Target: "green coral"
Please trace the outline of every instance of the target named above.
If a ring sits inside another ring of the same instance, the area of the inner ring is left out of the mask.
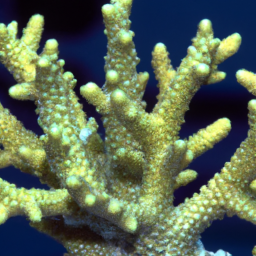
[[[40,14],[32,16],[21,39],[17,39],[17,22],[12,22],[7,26],[0,24],[0,53],[1,61],[14,76],[18,84],[10,88],[9,93],[11,97],[21,100],[33,100],[37,106],[38,122],[45,134],[39,136],[28,130],[6,109],[0,105],[0,141],[4,149],[0,151],[0,167],[12,165],[24,172],[39,177],[42,183],[46,183],[52,190],[18,188],[0,178],[0,224],[4,223],[10,217],[20,215],[27,216],[33,227],[54,237],[64,245],[70,255],[82,256],[111,255],[184,255],[195,256],[204,251],[199,239],[202,232],[214,219],[222,219],[226,213],[230,216],[236,215],[251,222],[256,223],[255,190],[255,136],[256,105],[255,100],[249,101],[249,118],[250,130],[247,138],[221,172],[217,174],[191,198],[176,207],[173,204],[175,190],[193,181],[197,176],[196,171],[187,168],[192,161],[226,137],[231,128],[230,121],[226,118],[222,118],[186,139],[180,139],[179,133],[186,112],[192,98],[201,85],[219,82],[225,78],[225,73],[218,70],[218,65],[234,54],[239,48],[241,41],[240,34],[236,33],[223,40],[214,37],[211,22],[205,18],[199,23],[197,34],[177,70],[172,67],[166,46],[161,42],[155,45],[152,55],[152,64],[159,88],[158,101],[151,113],[145,112],[146,104],[142,99],[150,75],[146,72],[137,73],[136,67],[139,62],[133,41],[134,33],[130,28],[131,0],[112,0],[110,4],[103,5],[102,10],[108,44],[105,66],[106,80],[102,88],[91,81],[80,88],[80,94],[101,113],[105,132],[105,141],[97,134],[98,124],[93,117],[87,118],[74,91],[76,80],[71,72],[64,71],[65,60],[58,59],[58,43],[54,38],[47,41],[41,54],[37,54],[44,20]],[[237,74],[237,80],[255,95],[255,75],[245,70],[240,70]]]

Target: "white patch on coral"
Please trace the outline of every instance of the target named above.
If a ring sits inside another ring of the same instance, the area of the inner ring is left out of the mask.
[[[88,143],[88,139],[92,133],[91,129],[87,128],[85,128],[81,130],[79,136],[79,137],[83,142],[84,146],[85,145]]]
[[[222,250],[218,250],[214,255],[215,256],[233,256],[227,252],[226,252]]]
[[[207,251],[205,249],[202,242],[200,241],[202,240],[198,240],[196,243],[197,248],[196,253],[197,256],[233,256],[227,252],[223,251],[224,250],[219,250],[215,253]]]
[[[207,256],[205,254],[205,250],[202,242],[200,241],[202,240],[199,240],[196,242],[197,250],[196,252],[198,256]]]

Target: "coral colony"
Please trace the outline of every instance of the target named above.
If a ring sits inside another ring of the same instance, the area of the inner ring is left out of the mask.
[[[215,253],[207,252],[199,239],[202,232],[216,219],[222,219],[226,213],[230,217],[234,215],[256,224],[256,100],[251,100],[248,105],[250,130],[246,139],[219,173],[190,198],[174,208],[173,202],[175,190],[193,181],[197,176],[196,171],[187,168],[192,161],[226,137],[231,127],[228,118],[220,119],[186,139],[181,139],[178,134],[192,98],[201,85],[219,82],[225,78],[225,73],[218,70],[218,65],[237,52],[241,42],[241,37],[237,32],[223,40],[214,37],[211,22],[205,18],[199,23],[197,33],[187,50],[187,54],[176,71],[171,65],[166,46],[162,43],[157,43],[153,49],[152,64],[159,88],[158,102],[150,114],[145,111],[146,103],[142,99],[149,76],[147,72],[137,73],[136,67],[139,62],[133,41],[134,32],[130,30],[130,22],[129,18],[132,0],[111,0],[111,4],[103,5],[102,10],[108,42],[105,64],[106,81],[102,88],[90,81],[79,89],[81,94],[101,114],[105,131],[104,141],[97,132],[98,125],[93,117],[87,117],[73,90],[76,84],[76,80],[71,72],[64,71],[65,60],[58,59],[58,43],[54,38],[47,41],[41,54],[37,54],[44,23],[44,17],[38,14],[31,17],[21,39],[17,39],[17,22],[13,21],[7,26],[0,24],[0,60],[13,75],[17,83],[9,89],[9,94],[13,99],[34,101],[37,107],[38,122],[44,134],[39,136],[28,130],[6,109],[0,104],[0,142],[4,149],[0,151],[0,168],[12,165],[24,172],[35,176],[50,187],[51,190],[18,188],[14,185],[0,178],[0,223],[3,224],[10,217],[19,215],[26,216],[34,228],[55,238],[67,249],[69,256],[155,255],[176,256],[231,255],[221,250]],[[238,82],[248,89],[252,94],[256,95],[256,75],[246,70],[239,70],[236,75]],[[256,246],[252,253],[256,256]]]

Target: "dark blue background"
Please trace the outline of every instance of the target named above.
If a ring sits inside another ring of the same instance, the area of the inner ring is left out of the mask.
[[[216,37],[222,39],[235,32],[241,33],[242,39],[242,44],[238,53],[220,65],[219,69],[228,73],[226,80],[216,85],[203,86],[191,102],[190,109],[186,115],[186,124],[182,127],[181,138],[186,137],[222,117],[228,117],[232,123],[232,130],[227,138],[205,154],[197,159],[190,167],[199,173],[198,179],[189,185],[178,190],[175,194],[177,204],[194,193],[214,175],[230,158],[238,146],[246,137],[248,129],[247,120],[247,102],[254,97],[235,81],[235,73],[238,69],[245,68],[251,71],[256,71],[256,2],[252,0],[239,1],[235,0],[134,0],[131,18],[132,22],[132,29],[135,33],[135,40],[138,56],[142,59],[138,67],[138,71],[147,71],[151,74],[145,96],[149,111],[156,102],[157,89],[151,66],[151,52],[156,42],[162,42],[166,44],[174,67],[178,67],[182,58],[186,56],[186,51],[196,33],[197,25],[201,19],[207,18],[212,21]],[[14,20],[19,21],[19,37],[31,14],[39,13],[45,15],[45,29],[39,53],[47,39],[55,38],[59,41],[60,57],[66,61],[65,70],[73,72],[78,82],[76,89],[89,81],[93,81],[100,85],[104,84],[103,57],[106,53],[106,39],[103,33],[104,28],[101,15],[101,5],[108,2],[104,0],[75,0],[71,1],[51,0],[38,1],[14,0],[1,0],[0,5],[0,21],[6,24]],[[50,238],[30,228],[24,217],[14,217],[0,227],[0,256],[60,256],[66,251],[63,247]],[[202,240],[206,248],[210,251],[215,251],[221,248],[230,252],[234,256],[249,256],[253,247],[256,243],[256,226],[234,217],[215,222],[202,235]],[[25,127],[39,134],[43,134],[36,122],[37,118],[34,112],[35,107],[33,102],[22,102],[11,99],[8,95],[8,88],[16,82],[1,64],[0,69],[0,102],[24,123]],[[0,176],[18,186],[44,188],[37,179],[21,173],[12,167],[1,170]],[[89,116],[95,116],[94,109],[82,101]]]

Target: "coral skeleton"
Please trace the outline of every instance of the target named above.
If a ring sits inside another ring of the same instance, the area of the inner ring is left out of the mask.
[[[187,51],[187,55],[176,70],[172,67],[166,45],[157,42],[152,53],[152,65],[159,87],[158,101],[150,114],[145,110],[146,104],[143,98],[149,75],[146,71],[137,73],[136,67],[139,62],[133,40],[134,32],[130,30],[131,21],[129,19],[133,0],[111,0],[111,4],[104,4],[102,11],[108,43],[104,70],[107,77],[103,86],[90,82],[80,88],[80,93],[95,109],[101,115],[105,132],[105,139],[97,133],[98,125],[94,117],[87,117],[73,90],[77,82],[72,73],[64,70],[65,61],[58,58],[58,42],[54,39],[48,39],[41,54],[37,53],[45,19],[39,14],[32,16],[21,38],[17,38],[17,22],[13,21],[7,26],[0,24],[0,61],[12,74],[17,83],[9,89],[9,94],[13,99],[34,101],[37,107],[38,123],[44,134],[40,136],[24,128],[23,124],[7,109],[0,105],[0,142],[3,148],[0,152],[0,168],[12,165],[22,172],[37,176],[41,182],[50,186],[50,190],[20,188],[0,178],[0,224],[17,215],[26,216],[32,227],[58,240],[67,250],[69,256],[111,256],[116,255],[153,256],[157,255],[176,256],[231,255],[221,250],[215,253],[206,252],[200,240],[200,235],[215,219],[223,219],[225,214],[230,217],[236,215],[256,225],[256,100],[251,100],[248,105],[250,129],[246,138],[223,169],[196,193],[178,206],[174,206],[174,191],[196,179],[197,171],[188,168],[190,163],[227,136],[231,128],[230,119],[221,118],[188,138],[179,138],[179,132],[191,99],[201,86],[222,81],[226,74],[218,69],[218,65],[237,52],[241,42],[241,35],[235,33],[222,40],[214,38],[211,21],[204,19],[199,23],[197,33]],[[239,70],[236,75],[238,82],[256,96],[256,75],[246,70]],[[256,246],[252,254],[256,256]]]

